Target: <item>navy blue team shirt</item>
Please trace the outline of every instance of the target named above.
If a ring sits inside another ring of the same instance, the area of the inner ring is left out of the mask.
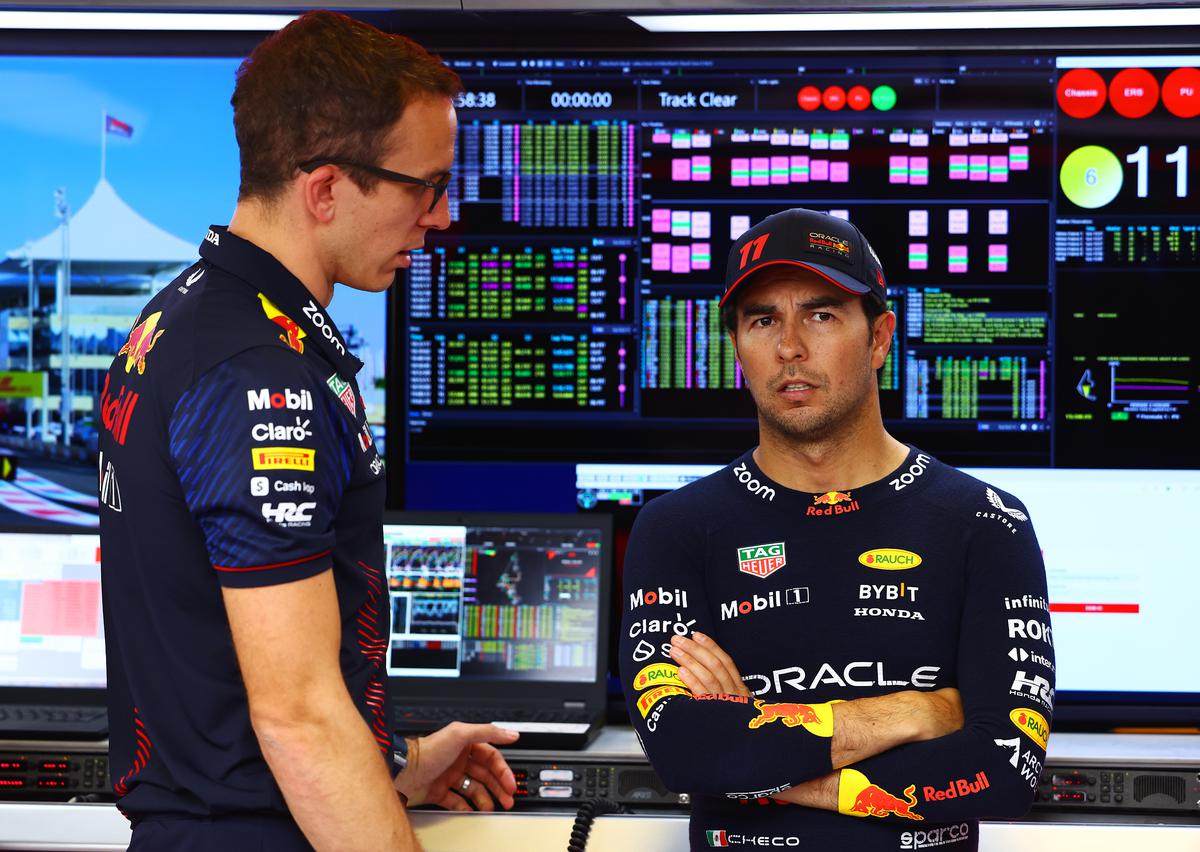
[[[215,225],[200,248],[200,259],[148,302],[105,378],[100,448],[102,581],[107,654],[111,773],[119,807],[136,822],[142,817],[286,812],[286,804],[257,745],[220,588],[263,586],[291,582],[333,570],[343,628],[339,661],[349,692],[387,759],[391,746],[383,668],[387,629],[381,519],[384,497],[383,463],[374,445],[355,375],[361,367],[328,315],[302,284],[270,254]],[[308,629],[302,619],[294,625],[298,636]]]
[[[620,675],[636,732],[652,764],[669,788],[693,794],[690,834],[692,848],[772,846],[854,850],[977,849],[979,818],[1018,818],[1030,808],[1045,754],[1054,697],[1054,660],[1042,557],[1030,519],[1017,499],[911,448],[906,461],[890,476],[862,488],[816,494],[793,491],[767,478],[748,452],[723,470],[648,503],[638,515],[625,557]],[[962,691],[965,728],[938,739],[901,746],[840,770],[839,813],[778,802],[770,795],[831,772],[832,703],[911,689],[926,691],[946,687]],[[730,654],[753,696],[691,695],[668,656],[672,635],[687,635],[705,632]]]

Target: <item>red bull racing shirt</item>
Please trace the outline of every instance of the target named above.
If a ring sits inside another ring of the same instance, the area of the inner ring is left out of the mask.
[[[103,382],[100,452],[102,581],[106,635],[112,782],[122,810],[135,819],[149,815],[214,815],[286,811],[284,800],[258,747],[220,589],[287,583],[333,570],[342,617],[341,666],[349,692],[386,757],[391,751],[383,673],[386,619],[381,518],[384,496],[383,462],[376,450],[355,376],[361,366],[333,322],[300,282],[267,252],[215,225],[200,248],[200,259],[148,302]]]
[[[767,478],[748,452],[722,471],[648,503],[636,521],[625,558],[620,673],[633,723],[649,759],[670,789],[693,794],[690,840],[693,848],[774,846],[856,850],[977,849],[979,818],[1016,818],[1029,810],[1045,755],[1054,698],[1054,660],[1043,561],[1029,516],[1017,499],[913,449],[898,470],[867,487],[815,494],[793,491]],[[840,770],[838,813],[776,802],[770,795],[831,772],[832,702],[947,686],[961,690],[966,726],[947,737],[898,747]],[[693,695],[684,687],[669,656],[671,636],[705,632],[730,654],[753,696]]]

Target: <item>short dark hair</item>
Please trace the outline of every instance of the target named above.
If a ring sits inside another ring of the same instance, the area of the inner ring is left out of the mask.
[[[301,163],[324,156],[376,165],[385,153],[388,134],[410,102],[421,97],[457,95],[463,88],[457,74],[415,42],[337,13],[318,11],[306,13],[260,43],[238,69],[236,87],[231,100],[241,164],[239,199],[255,198],[270,201],[278,195]],[[350,167],[348,174],[365,191],[371,191],[380,179]]]

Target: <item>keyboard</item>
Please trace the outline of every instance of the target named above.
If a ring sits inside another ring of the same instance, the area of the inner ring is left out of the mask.
[[[21,736],[41,736],[47,734],[101,737],[107,732],[107,714],[104,708],[98,707],[59,705],[28,705],[0,704],[0,736],[10,737]]]
[[[475,705],[468,707],[451,708],[426,706],[412,707],[397,707],[395,712],[397,724],[402,730],[436,729],[452,721],[461,721],[473,723],[488,723],[499,721],[545,724],[588,724],[591,720],[591,715],[581,711],[555,710],[534,710],[527,708],[499,707],[481,707]]]

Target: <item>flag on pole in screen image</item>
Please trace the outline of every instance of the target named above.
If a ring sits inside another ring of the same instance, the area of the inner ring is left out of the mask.
[[[133,130],[132,126],[113,117],[106,115],[106,121],[105,126],[106,132],[129,138],[133,136]]]

